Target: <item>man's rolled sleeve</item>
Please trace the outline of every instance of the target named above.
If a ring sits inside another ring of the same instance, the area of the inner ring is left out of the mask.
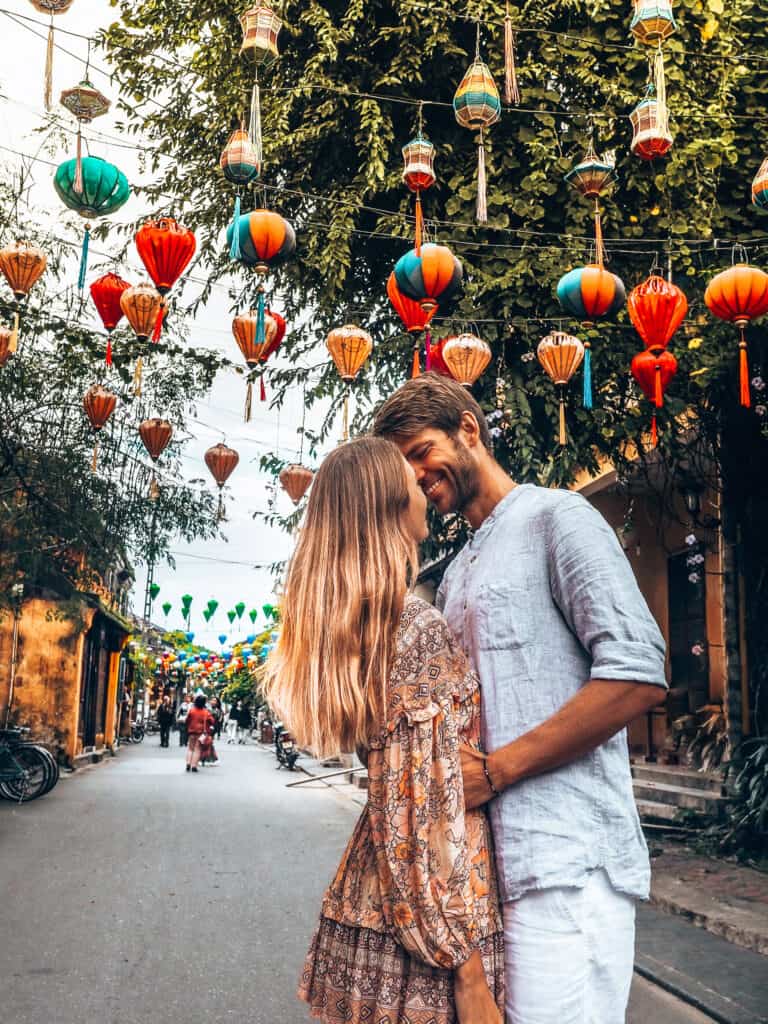
[[[591,679],[633,681],[667,688],[665,673],[665,642],[641,592],[634,575],[613,531],[600,513],[578,494],[568,494],[553,510],[549,540],[550,583],[553,596],[566,620],[591,658]]]

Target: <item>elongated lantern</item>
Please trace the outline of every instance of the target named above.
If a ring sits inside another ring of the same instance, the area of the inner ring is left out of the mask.
[[[578,338],[561,331],[554,331],[547,336],[538,344],[537,357],[543,368],[558,389],[559,399],[559,444],[563,448],[567,443],[565,416],[565,388],[580,365],[584,357],[584,346]]]
[[[631,321],[647,348],[654,351],[661,350],[665,348],[685,318],[688,308],[687,298],[680,288],[658,275],[651,275],[647,280],[632,289],[627,300],[627,306]]]
[[[656,446],[658,442],[657,410],[663,408],[663,396],[669,384],[677,372],[677,361],[671,353],[664,349],[647,349],[634,356],[631,365],[631,371],[633,376],[646,396],[653,404],[652,429],[651,433],[652,445]]]
[[[649,118],[653,115],[654,125],[644,137],[636,131],[631,150],[646,159],[665,153],[673,143],[668,127],[668,114],[663,46],[664,41],[674,33],[677,27],[674,17],[671,0],[635,0],[635,8],[630,30],[639,43],[655,50],[651,59],[653,97],[647,97],[646,101],[649,105],[643,115]],[[643,155],[650,152],[651,156]]]
[[[146,343],[155,328],[158,317],[161,313],[163,300],[157,289],[149,282],[142,282],[137,285],[128,288],[120,295],[120,305],[140,343]],[[137,397],[141,394],[141,384],[143,364],[143,356],[139,353],[134,374],[134,392]]]
[[[259,69],[267,69],[279,58],[278,38],[282,23],[280,17],[268,6],[261,4],[248,9],[240,18],[243,37],[240,53],[250,58],[254,65],[254,82],[252,92],[249,131],[249,137],[256,150],[259,162],[263,160],[259,75]]]
[[[218,522],[224,519],[223,488],[226,482],[239,463],[239,456],[238,452],[222,443],[213,446],[206,451],[204,457],[205,462],[217,485],[219,492],[217,518]]]
[[[232,326],[233,335],[250,370],[255,371],[278,348],[286,329],[285,319],[266,310],[261,318],[257,311],[251,310],[246,313],[240,314],[233,319]],[[253,374],[248,375],[245,408],[245,422],[250,422],[252,411],[252,396]],[[262,401],[266,398],[262,373],[261,382],[261,393]]]
[[[261,158],[243,125],[232,133],[220,157],[220,166],[227,180],[237,186],[232,225],[237,225],[241,214],[241,189],[257,179],[261,170]],[[239,259],[239,253],[230,254],[232,259]],[[238,235],[233,232],[234,243],[238,244]]]
[[[85,394],[83,400],[83,407],[95,435],[91,469],[93,473],[97,470],[99,446],[98,434],[110,419],[116,407],[117,398],[113,392],[100,385],[94,385]]]
[[[298,505],[313,480],[313,472],[302,465],[293,464],[284,468],[279,475],[279,482],[291,499],[294,505]]]
[[[50,111],[52,107],[52,80],[54,45],[54,15],[65,13],[71,6],[74,0],[30,0],[32,5],[39,13],[50,15],[50,20],[47,41],[44,81],[44,102],[46,111]]]
[[[596,257],[597,264],[602,266],[605,260],[600,203],[600,199],[610,186],[615,173],[615,160],[612,154],[604,154],[603,158],[598,157],[591,142],[581,162],[565,175],[565,180],[585,198],[594,202],[594,214]]]
[[[106,364],[111,367],[112,363],[112,332],[124,315],[121,303],[121,298],[124,292],[131,288],[130,283],[124,280],[119,275],[110,272],[93,281],[90,287],[91,296],[107,333]]]
[[[669,130],[667,109],[665,104],[661,104],[657,97],[655,85],[650,83],[644,98],[629,115],[633,130],[633,137],[630,149],[633,154],[644,160],[648,161],[665,156],[672,147],[673,138]]]
[[[750,408],[749,369],[745,326],[768,312],[768,275],[757,268],[744,264],[737,264],[715,276],[709,284],[705,292],[705,302],[711,313],[718,318],[735,324],[739,331],[739,357],[740,405]]]
[[[38,247],[23,241],[18,240],[0,249],[0,268],[14,295],[16,302],[14,314],[14,323],[8,345],[8,351],[11,356],[16,352],[18,344],[19,318],[19,308],[22,301],[26,299],[34,285],[43,273],[47,264],[47,257],[44,251]]]
[[[386,287],[389,300],[395,310],[398,314],[407,332],[414,335],[414,343],[412,377],[418,376],[420,372],[419,354],[420,350],[419,336],[425,329],[437,310],[437,305],[425,311],[419,303],[403,294],[398,287],[394,270],[388,278]]]
[[[476,219],[480,223],[487,223],[487,193],[484,131],[500,119],[501,107],[501,100],[489,67],[480,59],[478,34],[478,48],[473,62],[466,72],[454,96],[453,105],[456,120],[461,126],[473,131],[479,131],[478,151]]]
[[[173,433],[172,425],[166,420],[159,418],[151,418],[143,421],[139,426],[138,431],[142,441],[153,463],[153,473],[149,493],[150,498],[155,501],[159,496],[159,489],[154,467],[163,452],[171,440]],[[189,613],[189,605],[187,605],[187,616]]]
[[[444,340],[441,351],[442,358],[452,377],[463,386],[469,389],[485,370],[492,357],[491,348],[485,341],[473,334],[466,332],[454,337],[449,337]]]
[[[420,126],[418,134],[401,149],[404,161],[403,181],[410,190],[415,193],[415,250],[418,256],[421,250],[423,227],[423,216],[421,198],[421,193],[434,185],[436,178],[434,170],[434,146],[422,132]]]
[[[372,351],[373,343],[370,333],[355,325],[349,324],[332,330],[327,337],[326,344],[341,378],[347,385],[344,401],[343,414],[343,441],[349,440],[349,398],[350,386]]]

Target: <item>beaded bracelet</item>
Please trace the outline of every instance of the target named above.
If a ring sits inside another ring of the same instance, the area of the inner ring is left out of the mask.
[[[483,758],[482,763],[484,773],[489,787],[494,797],[501,795],[499,791],[494,784],[489,771],[487,762],[487,758]]]

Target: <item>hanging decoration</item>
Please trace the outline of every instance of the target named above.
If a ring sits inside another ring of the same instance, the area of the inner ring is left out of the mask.
[[[632,33],[641,45],[655,49],[649,60],[650,64],[651,82],[647,96],[631,116],[634,132],[632,152],[644,159],[652,159],[656,156],[662,156],[670,149],[673,139],[669,132],[663,42],[677,30],[671,0],[634,0],[634,13],[630,28]]]
[[[490,346],[483,340],[472,333],[464,332],[457,336],[444,339],[441,350],[442,359],[453,379],[469,390],[486,368],[492,357]]]
[[[261,157],[241,123],[241,127],[232,133],[220,157],[220,166],[227,180],[237,186],[232,225],[237,225],[241,214],[241,199],[240,190],[258,178],[261,170]],[[235,250],[229,254],[232,259],[239,259],[239,233],[233,230],[233,246]]]
[[[768,208],[768,156],[763,161],[752,183],[751,191],[753,204],[758,207],[764,209]]]
[[[90,286],[90,293],[94,302],[107,334],[107,343],[105,361],[107,366],[112,366],[112,332],[124,315],[121,303],[121,298],[124,292],[131,288],[130,283],[121,278],[115,273],[110,272],[93,281]]]
[[[658,101],[655,84],[649,83],[645,96],[629,115],[633,130],[633,137],[630,149],[633,154],[644,160],[649,161],[665,156],[672,147],[673,137],[669,131],[667,107]]]
[[[246,214],[242,215],[228,227],[226,236],[231,258],[237,260],[246,266],[254,268],[259,275],[263,276],[287,260],[295,251],[295,233],[290,223],[274,211],[266,209],[258,209]],[[233,257],[232,252],[235,241],[236,237],[240,255]]]
[[[430,338],[427,336],[426,355],[426,366],[427,372],[434,372],[442,376],[451,377],[452,375],[442,356],[443,347],[449,338],[440,339],[436,343],[432,343]]]
[[[342,380],[347,386],[345,393],[343,409],[343,428],[342,441],[349,440],[349,401],[351,385],[373,349],[372,335],[356,325],[349,324],[334,329],[329,333],[326,343],[332,358]]]
[[[204,460],[218,487],[219,492],[217,518],[219,522],[225,519],[225,513],[223,501],[223,487],[230,476],[239,463],[239,456],[238,452],[222,443],[218,443],[205,451]]]
[[[744,330],[748,324],[768,312],[768,275],[759,269],[744,263],[738,263],[712,278],[706,290],[704,300],[711,313],[720,319],[735,324],[739,331],[739,386],[740,404],[747,408],[751,406],[747,344]]]
[[[150,499],[155,500],[159,497],[159,488],[157,480],[155,467],[159,458],[171,440],[173,433],[172,425],[166,420],[158,418],[151,418],[141,422],[138,429],[141,439],[153,463],[153,470],[149,493]],[[183,608],[187,610],[184,618],[188,618],[192,598],[189,596],[189,602],[185,604],[184,599],[187,595],[182,598]]]
[[[74,193],[82,194],[83,190],[82,163],[82,125],[91,123],[95,118],[105,115],[109,110],[111,105],[110,100],[99,91],[87,80],[90,56],[90,42],[89,40],[88,61],[86,65],[86,76],[78,85],[61,93],[60,102],[77,120],[76,168],[73,186]]]
[[[456,120],[463,127],[473,131],[479,131],[478,154],[476,220],[480,223],[487,223],[487,193],[484,130],[496,123],[500,118],[501,110],[501,100],[490,70],[480,57],[480,26],[478,22],[477,29],[475,58],[465,74],[454,96],[453,105]]]
[[[249,131],[249,138],[255,149],[259,164],[263,159],[259,73],[260,69],[267,70],[279,57],[277,42],[282,23],[281,18],[270,8],[263,4],[252,7],[239,18],[244,36],[239,54],[249,56],[254,65],[254,82],[252,90]]]
[[[144,345],[152,334],[162,309],[163,298],[158,291],[150,282],[146,281],[125,289],[120,296],[120,308],[128,320],[139,342]],[[140,397],[143,365],[143,357],[141,352],[137,359],[134,374],[134,394]]]
[[[461,263],[447,247],[433,243],[425,243],[419,256],[413,249],[406,253],[398,260],[394,270],[397,287],[401,293],[419,303],[422,309],[427,312],[434,311],[439,304],[442,313],[446,314],[451,300],[457,295],[463,279],[463,271]]]
[[[509,0],[506,0],[504,24],[504,52],[505,80],[504,97],[506,105],[518,105],[521,99],[518,81],[516,63],[516,44],[512,19],[509,7]]]
[[[15,300],[14,323],[8,345],[9,356],[17,351],[21,303],[27,298],[32,288],[43,273],[47,264],[47,257],[44,251],[33,244],[18,240],[0,249],[0,268],[14,295]]]
[[[612,182],[615,170],[615,159],[613,155],[606,153],[599,159],[591,141],[582,161],[565,176],[565,181],[571,185],[583,196],[594,201],[595,245],[597,265],[603,266],[606,254],[603,241],[600,199]]]
[[[13,354],[10,349],[10,345],[13,334],[13,329],[2,326],[0,326],[0,367],[3,367],[9,360]]]
[[[172,608],[171,602],[165,602],[162,606],[163,613],[166,619]]]
[[[311,484],[314,475],[312,471],[300,464],[290,464],[279,473],[279,482],[291,499],[294,505],[298,505]]]
[[[631,291],[627,300],[627,305],[630,318],[646,347],[652,351],[659,351],[665,348],[683,321],[688,311],[688,301],[682,290],[659,275],[652,274],[649,278]]]
[[[166,309],[165,298],[191,261],[196,250],[196,239],[194,233],[169,217],[147,220],[137,231],[134,239],[138,253],[149,275],[163,299],[162,304],[157,314],[152,337],[153,343],[159,340]]]
[[[420,103],[418,110],[418,134],[401,149],[404,162],[403,181],[410,190],[415,193],[415,251],[418,256],[421,251],[423,228],[423,215],[421,199],[421,193],[434,185],[436,181],[434,169],[434,155],[435,147],[423,133],[423,107]]]
[[[388,297],[392,306],[398,314],[407,332],[414,336],[414,345],[412,363],[412,377],[418,376],[420,372],[420,336],[438,309],[436,305],[425,311],[420,304],[401,292],[397,284],[396,276],[393,270],[388,279],[386,288]]]
[[[252,391],[255,372],[277,350],[286,332],[286,323],[282,316],[266,309],[260,317],[259,311],[253,310],[237,315],[232,321],[232,332],[248,367],[252,372],[248,374],[244,417],[245,422],[250,422],[252,411]],[[266,398],[262,371],[261,380],[261,400]],[[260,334],[262,341],[256,341]]]
[[[623,283],[619,277],[598,264],[590,264],[585,267],[576,268],[563,275],[557,286],[557,297],[563,309],[581,322],[585,328],[591,328],[598,319],[614,316],[625,303],[626,295]],[[591,342],[588,338],[584,343],[585,355],[584,359],[582,405],[586,410],[593,407],[591,353]]]
[[[101,385],[93,385],[85,394],[83,398],[83,406],[95,435],[91,469],[95,473],[97,468],[99,447],[99,433],[109,420],[115,410],[117,399],[114,393]]]
[[[541,365],[558,389],[559,401],[559,446],[564,447],[567,443],[565,412],[565,388],[584,359],[584,347],[581,341],[576,337],[561,331],[554,331],[545,337],[538,345],[537,356]]]
[[[81,291],[85,285],[91,224],[88,219],[103,217],[115,212],[127,202],[131,191],[126,176],[114,165],[99,157],[87,156],[66,161],[58,167],[54,177],[54,187],[59,197],[66,206],[76,211],[86,222],[82,245],[78,287]]]
[[[654,448],[658,442],[657,411],[663,407],[663,395],[677,371],[677,361],[670,351],[656,348],[646,350],[635,355],[631,364],[631,373],[648,399],[653,403],[654,409],[652,418],[651,441]]]
[[[30,0],[31,4],[40,14],[50,14],[50,21],[47,42],[44,78],[44,102],[46,111],[50,111],[52,107],[53,86],[52,81],[54,46],[54,15],[65,13],[71,6],[74,0]]]

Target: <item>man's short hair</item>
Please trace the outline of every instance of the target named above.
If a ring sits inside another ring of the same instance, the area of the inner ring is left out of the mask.
[[[379,407],[374,420],[373,434],[395,440],[407,440],[425,429],[439,429],[455,439],[458,435],[461,425],[461,418],[464,412],[471,412],[477,419],[481,441],[488,451],[492,452],[492,443],[484,413],[469,391],[454,380],[433,372],[429,372],[406,382]]]

